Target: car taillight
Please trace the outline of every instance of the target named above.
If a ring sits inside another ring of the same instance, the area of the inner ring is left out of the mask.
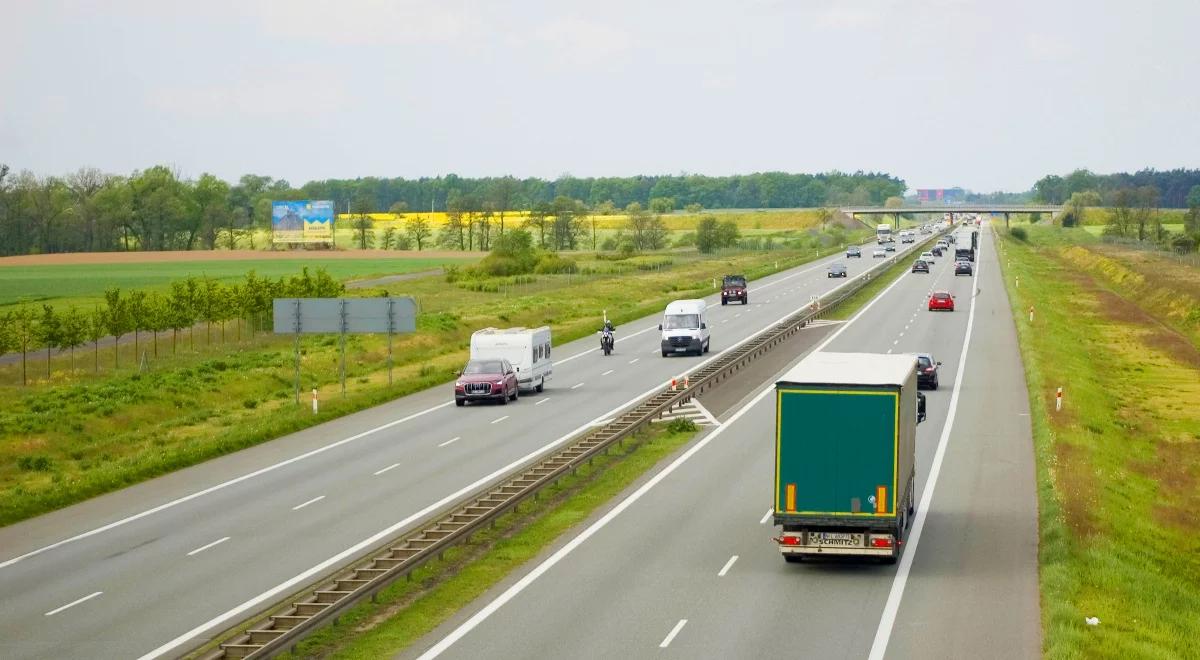
[[[892,547],[893,541],[891,537],[871,537],[871,547],[884,548]]]

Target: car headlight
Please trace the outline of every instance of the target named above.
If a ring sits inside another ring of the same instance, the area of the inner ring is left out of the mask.
[[[464,385],[462,382],[458,381],[455,382],[455,387],[464,387]]]
[[[502,379],[495,381],[496,386],[497,385],[502,385],[504,384],[504,380]]]

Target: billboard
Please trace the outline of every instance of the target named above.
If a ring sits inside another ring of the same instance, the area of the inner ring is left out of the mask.
[[[937,189],[917,189],[917,198],[919,202],[924,203],[952,203],[950,204],[962,203],[966,201],[966,190],[956,187],[955,188]]]
[[[274,243],[333,243],[334,214],[332,201],[319,201],[304,200],[300,201],[272,201],[272,239]]]

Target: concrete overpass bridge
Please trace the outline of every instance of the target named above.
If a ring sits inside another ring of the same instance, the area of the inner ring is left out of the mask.
[[[839,211],[861,221],[860,215],[871,216],[890,216],[894,217],[896,227],[899,227],[900,218],[902,214],[991,213],[1003,213],[1007,227],[1011,214],[1025,214],[1040,213],[1049,214],[1051,220],[1063,210],[1063,206],[1049,205],[1015,205],[993,204],[962,204],[958,205],[933,205],[911,206],[896,208],[874,207],[842,207]]]

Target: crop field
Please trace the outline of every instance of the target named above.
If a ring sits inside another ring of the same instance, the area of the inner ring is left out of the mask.
[[[661,217],[669,230],[693,231],[700,217],[712,215],[720,221],[733,220],[741,230],[771,230],[804,229],[815,227],[818,223],[817,209],[771,209],[773,210],[705,211],[697,214],[681,213],[665,214]],[[448,222],[448,214],[443,212],[404,213],[404,220],[391,213],[379,213],[369,214],[377,231],[389,228],[403,229],[405,219],[420,218],[429,222],[430,227],[437,229]],[[590,230],[593,220],[597,229],[616,230],[628,223],[628,216],[623,214],[585,216],[584,225]],[[521,227],[529,220],[528,211],[513,211],[505,213],[505,227]],[[343,235],[350,236],[352,230],[346,229],[354,216],[339,214],[338,221],[344,228],[339,230],[339,237]],[[498,226],[500,217],[496,214],[492,216],[492,223]]]
[[[450,264],[463,265],[477,260],[479,255],[454,253],[462,256],[412,256],[408,253],[371,252],[367,253],[336,253],[358,256],[362,258],[342,258],[317,254],[307,257],[275,258],[276,253],[263,252],[273,258],[257,258],[253,252],[243,259],[228,259],[110,263],[65,263],[29,264],[25,258],[0,259],[0,308],[22,302],[52,302],[56,305],[86,305],[100,300],[106,288],[117,287],[124,291],[139,289],[150,291],[166,291],[170,281],[193,276],[228,282],[242,279],[251,269],[261,276],[277,277],[296,274],[306,267],[312,270],[323,267],[334,279],[347,280],[373,276],[410,273],[432,270]],[[74,257],[83,262],[95,255],[50,255],[57,257]],[[173,253],[189,258],[209,253]],[[126,253],[106,253],[120,256]]]

